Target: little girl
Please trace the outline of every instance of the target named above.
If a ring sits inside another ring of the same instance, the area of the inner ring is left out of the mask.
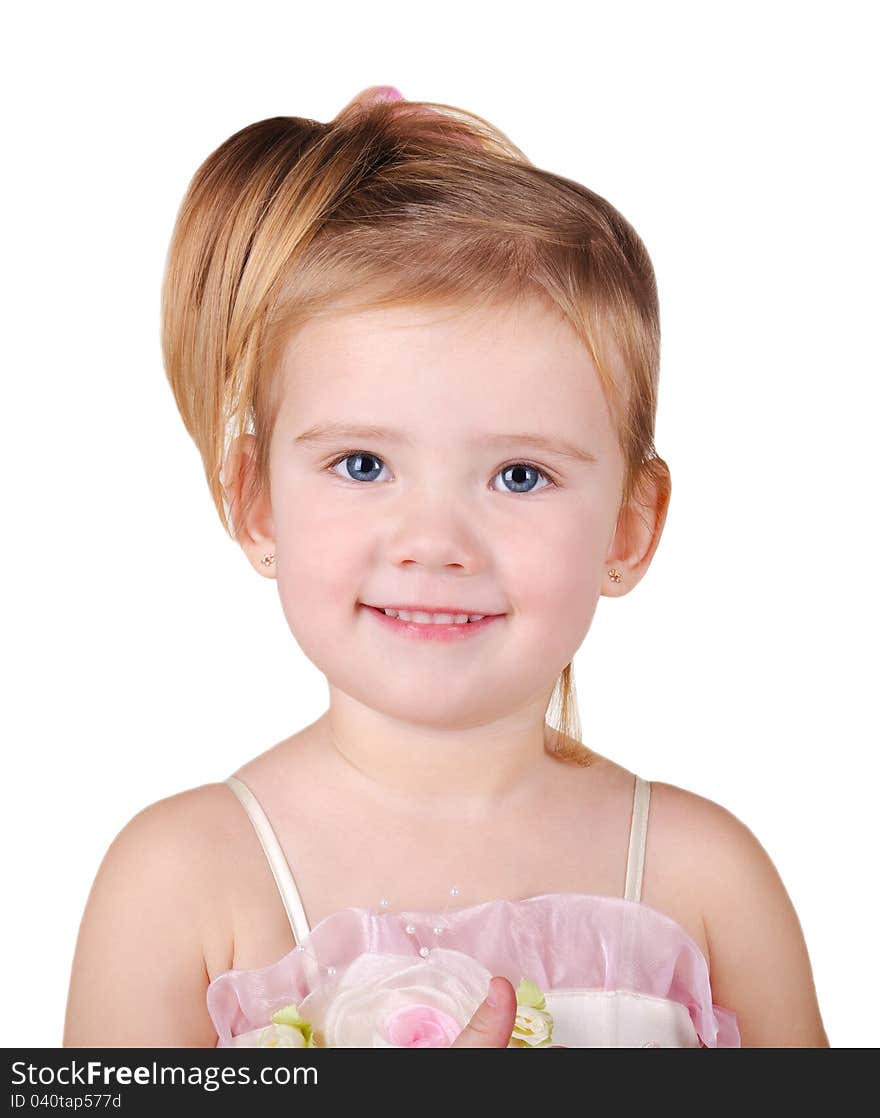
[[[145,807],[117,836],[100,866],[79,931],[63,1039],[66,1046],[589,1047],[828,1046],[800,924],[772,862],[750,830],[723,807],[673,785],[647,781],[580,743],[571,662],[589,629],[599,597],[624,596],[644,577],[663,531],[670,493],[669,469],[653,448],[659,360],[658,304],[652,264],[636,232],[608,202],[577,183],[538,168],[484,119],[445,105],[407,102],[390,87],[371,87],[327,124],[291,116],[262,120],[232,135],[197,170],[177,217],[163,289],[163,354],[181,417],[201,453],[215,508],[259,576],[274,580],[291,634],[328,680],[329,706],[321,717],[218,781]],[[558,698],[557,728],[545,720],[552,698]]]

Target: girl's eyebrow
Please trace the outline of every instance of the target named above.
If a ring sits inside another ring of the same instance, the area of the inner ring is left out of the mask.
[[[376,439],[408,446],[413,446],[413,439],[401,431],[372,425],[354,425],[342,422],[331,422],[312,426],[295,438],[296,445],[317,444],[340,440],[365,440]],[[593,454],[564,440],[528,433],[513,434],[494,433],[481,435],[472,440],[472,444],[496,446],[509,444],[526,445],[536,450],[549,452],[572,460],[590,464],[596,463],[597,459]]]

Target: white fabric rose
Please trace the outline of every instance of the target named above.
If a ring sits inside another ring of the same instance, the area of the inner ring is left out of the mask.
[[[263,1029],[259,1038],[258,1047],[265,1048],[305,1048],[305,1041],[302,1031],[289,1025],[279,1024],[272,1024]]]
[[[242,1048],[302,1048],[306,1046],[302,1031],[289,1025],[272,1024],[250,1030],[233,1038],[231,1047]]]
[[[335,1048],[416,1047],[448,1047],[470,1019],[487,993],[492,974],[473,957],[458,951],[434,948],[426,958],[387,954],[367,953],[358,957],[338,976],[305,997],[299,1006],[300,1015],[311,1023],[319,1046]]]
[[[518,1047],[522,1046],[535,1047],[548,1045],[551,1037],[553,1022],[551,1015],[544,1010],[525,1005],[518,1005],[511,1042],[508,1046]]]

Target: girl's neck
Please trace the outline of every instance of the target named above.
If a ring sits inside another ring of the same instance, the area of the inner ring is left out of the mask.
[[[546,750],[548,729],[543,719],[546,701],[499,723],[448,730],[409,725],[367,709],[344,696],[314,724],[316,741],[332,787],[344,787],[366,799],[377,811],[400,813],[424,820],[475,821],[522,810],[536,802],[545,803],[546,785],[560,765]]]

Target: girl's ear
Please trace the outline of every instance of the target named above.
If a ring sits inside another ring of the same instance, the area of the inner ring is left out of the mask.
[[[655,459],[653,474],[643,476],[629,505],[621,511],[606,561],[602,581],[601,594],[612,597],[625,595],[642,579],[649,566],[660,540],[666,519],[671,492],[671,480],[668,468],[662,460]],[[609,571],[618,573],[619,579],[613,578]]]
[[[244,434],[234,441],[228,452],[220,478],[229,507],[229,516],[236,538],[251,563],[260,574],[270,578],[274,577],[276,568],[274,561],[267,563],[263,561],[268,555],[274,558],[275,544],[275,534],[269,493],[267,487],[261,487],[251,500],[250,507],[245,507],[245,501],[252,483],[256,477],[256,442],[252,434]]]

